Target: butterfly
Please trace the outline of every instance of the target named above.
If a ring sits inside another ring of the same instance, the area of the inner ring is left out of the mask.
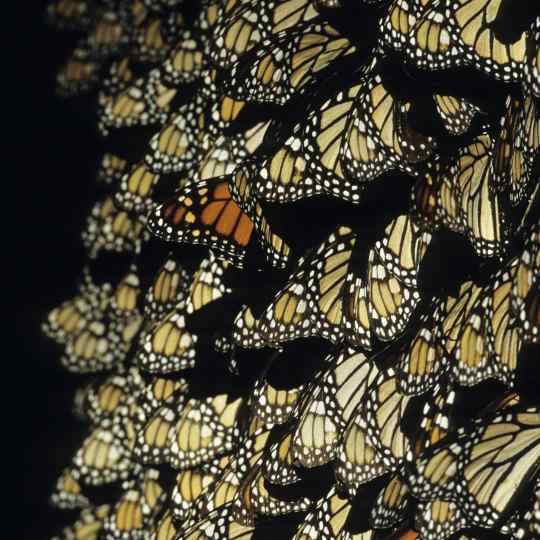
[[[56,482],[55,488],[50,497],[51,503],[56,507],[62,509],[84,508],[90,506],[90,502],[83,492],[79,480],[79,474],[77,470],[67,467],[62,473]]]
[[[470,524],[492,529],[504,513],[510,511],[517,497],[537,471],[540,455],[540,446],[537,434],[540,424],[540,416],[537,408],[531,407],[523,410],[507,409],[491,417],[478,419],[468,428],[460,428],[450,437],[433,446],[423,453],[408,477],[409,486],[414,496],[424,501],[439,498],[457,503]],[[501,481],[501,477],[513,479],[511,483]]]
[[[433,97],[437,112],[442,120],[444,127],[451,135],[461,135],[466,133],[469,129],[473,120],[477,114],[481,112],[478,107],[466,99],[450,95],[434,94]]]
[[[283,424],[289,420],[293,412],[304,389],[303,385],[294,388],[280,389],[272,386],[264,377],[256,383],[252,396],[252,413],[258,417],[262,422],[268,425]]]
[[[44,334],[58,343],[63,344],[71,337],[80,331],[91,321],[102,316],[110,300],[112,289],[111,284],[107,283],[95,285],[89,269],[85,266],[78,289],[78,293],[72,298],[66,300],[49,312],[41,327]]]
[[[523,85],[525,89],[533,93],[536,97],[540,97],[540,26],[540,18],[536,17],[533,22],[527,34],[527,38],[523,78]]]
[[[385,235],[382,240],[377,241],[369,253],[366,303],[369,320],[369,330],[381,340],[386,341],[392,340],[404,331],[416,307],[420,301],[420,295],[417,289],[418,285],[417,276],[421,261],[431,240],[431,235],[420,231],[408,216],[402,214],[392,221],[385,230]]]
[[[232,339],[235,345],[248,349],[257,348],[263,348],[267,345],[257,328],[257,322],[249,306],[244,305],[233,321]]]
[[[535,156],[540,149],[540,127],[535,100],[528,94],[522,99],[518,99],[508,96],[506,102],[506,110],[504,115],[501,119],[499,135],[495,140],[491,168],[492,175],[491,182],[493,189],[508,192],[510,202],[514,205],[518,204],[523,200],[530,190],[533,171],[533,164]]]
[[[459,0],[455,2],[434,3],[422,12],[410,34],[409,42],[405,48],[408,60],[423,69],[437,70],[468,65],[472,65],[491,77],[508,82],[520,81],[526,46],[526,34],[522,33],[517,41],[507,44],[497,38],[491,24],[499,18],[501,0]]]
[[[108,185],[115,185],[119,183],[125,172],[128,164],[126,160],[115,154],[106,152],[101,159],[97,175],[98,182]]]
[[[154,406],[142,410],[141,418],[136,422],[140,425],[144,425],[137,432],[133,449],[133,456],[144,464],[160,464],[169,462],[172,443],[172,436],[175,424],[178,418],[179,411],[181,411],[187,399],[185,387],[181,387],[174,391],[165,399],[159,402]]]
[[[161,122],[162,126],[160,132],[153,136],[150,141],[150,148],[144,158],[147,165],[154,172],[163,174],[172,172],[189,171],[196,168],[199,161],[212,144],[212,140],[224,134],[223,132],[235,122],[245,107],[245,102],[235,100],[219,92],[215,81],[216,75],[215,70],[207,70],[202,74],[201,79],[193,96],[188,102],[183,104],[169,120]]]
[[[303,522],[299,526],[293,540],[306,540],[310,539],[325,540],[330,540],[347,538],[346,533],[347,520],[349,516],[352,506],[350,501],[336,493],[335,487],[332,487],[328,493],[317,502],[316,508],[308,513]],[[359,540],[370,540],[372,537],[372,532],[360,533]]]
[[[156,323],[146,334],[143,339],[139,350],[136,355],[136,362],[140,369],[152,373],[164,374],[175,372],[194,367],[196,359],[196,345],[199,337],[186,330],[185,316],[180,310],[173,310],[161,320]]]
[[[179,414],[171,436],[172,443],[169,461],[172,467],[176,469],[183,469],[197,466],[209,460],[227,453],[234,449],[240,436],[239,421],[239,414],[242,404],[241,398],[229,402],[229,396],[225,393],[203,400],[189,399]]]
[[[191,314],[209,304],[232,292],[230,288],[225,285],[223,277],[228,266],[228,263],[219,259],[210,251],[209,256],[202,260],[193,278],[186,301],[186,305],[185,309],[187,314]]]
[[[408,44],[410,34],[417,21],[430,3],[432,0],[395,0],[390,4],[387,14],[380,19],[379,26],[382,46],[398,51],[404,50]]]
[[[412,213],[418,223],[431,230],[437,229],[441,224],[451,230],[467,236],[477,254],[481,257],[493,257],[503,253],[507,245],[505,222],[499,194],[495,192],[492,180],[491,168],[494,157],[494,141],[488,133],[482,133],[474,138],[471,143],[461,148],[450,163],[435,163],[423,178],[419,180],[412,193],[413,207]]]
[[[116,207],[127,212],[133,212],[137,214],[146,215],[154,208],[156,204],[152,198],[152,194],[160,176],[149,171],[144,162],[140,162],[131,167],[131,170],[122,176],[117,190],[114,195],[114,202]]]
[[[72,52],[56,76],[57,94],[63,97],[71,97],[91,92],[95,88],[99,81],[102,65],[100,61],[95,60],[87,49],[83,47],[76,47]]]
[[[103,505],[90,507],[82,510],[77,520],[70,526],[64,528],[60,535],[53,537],[53,540],[70,540],[75,538],[78,540],[92,540],[96,538],[103,526],[103,522],[111,510],[111,507],[108,503]]]
[[[105,137],[111,129],[117,129],[125,127],[142,126],[154,124],[161,124],[166,121],[170,113],[170,105],[177,92],[175,88],[168,88],[162,83],[159,69],[153,69],[146,76],[135,79],[124,89],[112,96],[105,96],[101,99],[98,114],[98,128]]]
[[[175,521],[183,524],[184,527],[195,522],[200,517],[194,510],[194,503],[206,492],[208,492],[223,473],[230,461],[230,456],[226,456],[197,468],[189,469],[179,472],[176,477],[176,481],[171,495],[172,511],[172,515]]]
[[[113,427],[103,427],[97,426],[85,439],[73,459],[73,465],[80,475],[81,480],[84,484],[98,486],[126,479],[137,466],[132,459],[129,439],[125,439],[126,433]]]
[[[333,362],[331,366],[310,388],[310,394],[302,407],[299,420],[292,441],[292,454],[295,461],[306,467],[318,466],[328,462],[335,457],[341,437],[341,432],[356,409],[362,401],[368,388],[378,376],[379,371],[376,365],[366,355],[351,348],[344,348],[335,358],[331,357],[327,358],[327,363]]]
[[[141,220],[136,217],[130,216],[127,212],[116,209],[112,197],[106,196],[94,205],[87,220],[86,226],[81,234],[84,245],[91,259],[95,259],[101,251],[120,253],[136,252],[140,246],[148,237]]]
[[[182,532],[183,536],[186,540],[218,540],[222,538],[227,538],[233,540],[250,540],[254,534],[255,526],[245,526],[236,521],[232,516],[230,504],[219,507],[204,517],[204,518]]]
[[[292,440],[294,431],[288,429],[285,433],[279,440],[269,446],[265,451],[262,463],[262,474],[266,480],[272,484],[281,485],[283,486],[298,483],[301,479],[294,464],[294,458],[292,452]]]
[[[435,145],[434,140],[413,130],[406,120],[410,105],[395,98],[385,86],[378,72],[376,59],[370,65],[359,68],[354,77],[361,80],[334,94],[319,107],[311,107],[306,118],[293,127],[292,135],[270,156],[264,161],[254,191],[264,201],[289,202],[323,193],[358,204],[366,183],[372,181],[388,170],[399,169],[412,174],[416,174],[411,164],[425,160],[431,153]]]
[[[172,516],[172,511],[168,508],[156,521],[150,532],[150,537],[159,540],[173,540],[176,536],[178,532],[177,528],[175,526]]]
[[[90,30],[83,39],[83,43],[92,53],[96,57],[104,60],[120,54],[127,46],[130,39],[128,25],[129,15],[121,9],[117,11],[106,5],[101,8],[97,9]]]
[[[190,277],[187,271],[183,268],[178,260],[170,253],[155,275],[152,283],[145,294],[143,312],[146,317],[153,321],[161,320],[177,306],[185,303],[190,284]]]
[[[46,15],[47,22],[54,25],[59,28],[64,29],[86,29],[91,23],[93,12],[93,6],[86,0],[56,0],[48,3]]]
[[[245,2],[238,4],[231,2],[222,7],[215,26],[213,39],[210,43],[209,57],[214,64],[220,66],[224,69],[229,69],[254,47],[265,40],[274,37],[281,32],[285,32],[297,26],[316,18],[318,14],[310,0],[301,0],[297,2],[291,2],[287,0],[273,0],[263,3]]]
[[[341,341],[342,301],[341,290],[347,274],[349,263],[356,241],[356,234],[347,227],[341,226],[322,243],[316,251],[299,260],[296,269],[290,277],[287,284],[276,296],[257,323],[257,330],[266,342],[273,344],[302,337],[319,336],[334,342]]]
[[[244,213],[232,197],[227,178],[216,178],[210,180],[202,181],[186,187],[172,199],[158,206],[149,217],[148,226],[153,234],[168,241],[186,242],[196,244],[202,243],[222,252],[229,261],[236,266],[242,267],[247,247],[252,237],[254,230],[259,231],[262,226],[262,232],[256,236],[262,236],[261,243],[267,245],[268,236],[271,242],[269,249],[275,256],[271,261],[283,259],[278,265],[282,266],[286,263],[289,247],[278,237],[272,233],[263,215]]]
[[[225,81],[225,92],[236,99],[266,103],[284,104],[295,94],[308,87],[326,69],[345,57],[354,53],[357,49],[330,24],[311,22],[292,29],[282,31],[268,40],[257,44],[249,53],[242,56],[240,60],[233,65]]]
[[[110,537],[120,539],[140,539],[144,538],[155,516],[163,505],[166,494],[159,481],[160,475],[158,469],[147,469],[142,477],[137,479],[133,482],[129,482],[110,514],[106,518],[103,525],[103,529]]]
[[[130,43],[130,54],[140,62],[146,62],[152,64],[163,62],[167,56],[171,46],[164,31],[164,17],[143,8],[137,15],[131,30]]]

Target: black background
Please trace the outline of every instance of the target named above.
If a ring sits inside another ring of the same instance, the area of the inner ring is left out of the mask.
[[[4,128],[4,158],[8,173],[2,178],[7,190],[3,200],[9,218],[4,226],[8,243],[14,242],[14,250],[3,258],[5,270],[14,274],[12,280],[6,280],[5,291],[13,307],[7,311],[8,323],[3,354],[6,370],[3,385],[7,390],[8,404],[5,410],[9,426],[2,438],[3,444],[16,453],[15,463],[22,459],[21,466],[14,468],[5,461],[4,466],[13,476],[17,497],[13,498],[7,488],[3,495],[12,499],[13,513],[4,517],[18,529],[17,538],[48,538],[66,518],[48,505],[47,499],[55,480],[73,452],[78,438],[79,426],[69,415],[73,391],[78,378],[69,376],[58,367],[59,350],[40,334],[39,325],[49,309],[73,293],[83,260],[80,233],[89,204],[89,187],[96,170],[98,150],[97,139],[87,118],[82,118],[75,103],[69,104],[54,97],[54,76],[73,45],[75,37],[54,31],[43,24],[45,1],[15,3],[18,11],[6,24],[10,40],[3,54],[7,65],[3,75],[3,86],[10,96],[3,99],[4,116],[8,121]]]

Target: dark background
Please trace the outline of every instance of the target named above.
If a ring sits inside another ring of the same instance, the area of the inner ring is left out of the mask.
[[[81,117],[76,105],[61,101],[53,95],[55,75],[76,37],[54,31],[43,24],[45,1],[16,2],[16,17],[5,24],[11,37],[3,55],[8,65],[3,74],[3,87],[9,92],[3,103],[4,116],[8,121],[4,128],[4,162],[7,168],[3,182],[7,189],[4,199],[8,217],[5,228],[8,245],[13,241],[14,249],[3,257],[3,266],[13,275],[13,281],[6,280],[5,291],[12,306],[8,313],[8,331],[5,336],[3,356],[7,372],[2,381],[8,397],[6,412],[9,432],[3,432],[3,444],[16,453],[15,464],[22,458],[22,466],[14,468],[7,459],[3,466],[14,476],[16,498],[5,490],[4,495],[12,499],[14,513],[5,519],[18,527],[17,538],[49,538],[66,519],[48,505],[47,499],[57,477],[73,452],[79,436],[79,426],[69,415],[73,391],[78,380],[58,368],[59,349],[50,341],[41,336],[39,326],[48,310],[73,293],[83,260],[80,233],[90,201],[89,187],[95,174],[98,151],[97,140],[86,118]]]

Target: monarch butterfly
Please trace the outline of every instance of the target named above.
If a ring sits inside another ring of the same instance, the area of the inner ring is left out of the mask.
[[[127,377],[119,374],[113,374],[105,379],[102,383],[97,383],[91,384],[85,392],[84,406],[83,410],[92,423],[99,424],[116,414],[126,402],[130,388],[129,387]]]
[[[47,7],[46,16],[47,22],[54,25],[59,28],[66,29],[85,29],[90,25],[93,13],[92,4],[86,0],[56,0],[49,3]]]
[[[297,267],[284,288],[279,292],[258,321],[257,329],[264,340],[273,344],[302,337],[319,336],[335,343],[342,339],[341,325],[342,321],[342,287],[347,275],[349,263],[356,240],[356,234],[347,227],[341,226],[320,245],[316,252],[298,261]]]
[[[223,6],[214,30],[214,39],[210,41],[209,57],[213,63],[225,69],[229,69],[256,45],[263,41],[271,38],[281,32],[287,31],[297,26],[316,18],[318,14],[310,0],[272,0],[264,3],[246,2],[239,3],[233,2],[228,2]]]
[[[445,352],[440,342],[440,326],[445,315],[446,299],[435,300],[435,306],[432,312],[422,316],[419,329],[412,339],[409,345],[400,355],[397,367],[398,381],[398,389],[406,395],[417,395],[425,393],[435,385],[438,379],[443,373]]]
[[[533,225],[520,255],[515,278],[512,286],[511,299],[511,308],[514,315],[520,314],[524,309],[526,299],[532,289],[533,283],[537,282],[540,272],[540,229],[538,225]]]
[[[103,526],[104,521],[111,509],[111,505],[106,504],[99,506],[95,506],[83,509],[80,514],[78,519],[70,526],[63,529],[60,536],[56,536],[51,540],[97,540],[99,534]]]
[[[165,374],[195,367],[197,336],[187,331],[185,325],[185,317],[179,310],[174,310],[154,325],[145,336],[136,357],[136,361],[140,369],[152,373]]]
[[[100,106],[104,106],[112,101],[113,98],[121,92],[127,89],[131,83],[135,80],[135,73],[133,63],[129,56],[126,56],[112,62],[106,74],[103,78],[98,97],[98,102]]]
[[[172,517],[172,511],[168,508],[160,517],[152,528],[150,532],[150,537],[156,540],[173,540],[176,536],[178,532]]]
[[[72,336],[83,329],[93,318],[100,318],[104,312],[109,302],[112,288],[108,282],[97,286],[93,281],[89,269],[85,266],[78,293],[74,297],[63,302],[49,312],[41,327],[44,334],[59,343],[63,344]]]
[[[102,65],[99,61],[94,60],[88,50],[83,47],[76,47],[58,73],[56,79],[58,96],[66,97],[70,97],[86,93],[92,91],[98,82]]]
[[[232,503],[232,513],[235,519],[240,523],[246,526],[251,526],[255,524],[256,516],[260,516],[275,517],[292,513],[305,511],[312,506],[312,501],[307,497],[300,497],[287,500],[283,500],[271,495],[265,486],[265,483],[260,462],[254,465],[242,482],[237,496]]]
[[[437,499],[429,502],[419,502],[416,509],[415,518],[415,527],[423,539],[430,540],[434,540],[438,539],[445,540],[461,529],[466,528],[467,522],[463,513],[455,502]]]
[[[384,488],[379,493],[371,512],[369,522],[375,528],[391,528],[404,519],[404,514],[408,505],[408,490],[406,482],[397,474],[392,477]]]
[[[97,176],[98,182],[108,185],[115,185],[119,183],[124,173],[127,166],[127,161],[117,155],[108,152],[103,155],[100,164]]]
[[[202,260],[196,273],[193,278],[187,299],[186,306],[186,311],[189,315],[196,311],[226,295],[231,293],[231,289],[226,286],[223,279],[225,271],[228,267],[228,263],[219,259],[210,251],[209,256]]]
[[[314,385],[301,411],[300,418],[293,437],[292,446],[292,454],[294,459],[305,467],[314,467],[328,462],[335,456],[340,438],[340,433],[363,398],[368,388],[378,375],[379,371],[376,365],[361,352],[357,352],[351,348],[344,348],[333,361],[331,355],[326,361],[333,362],[332,366]]]
[[[122,539],[140,539],[144,538],[155,516],[164,502],[165,493],[159,482],[159,471],[155,469],[147,469],[142,478],[136,480],[133,486],[125,490],[111,512],[106,518],[103,525],[103,530],[113,538]]]
[[[232,501],[237,497],[242,480],[247,476],[249,472],[259,460],[267,445],[270,434],[270,427],[262,425],[256,417],[252,417],[247,433],[239,445],[214,487],[197,500],[193,507],[196,515],[205,515],[212,512],[221,507],[229,506]]]
[[[170,45],[167,40],[163,30],[164,22],[162,17],[147,11],[142,10],[141,14],[137,19],[131,30],[130,43],[130,54],[140,62],[159,63],[164,61],[170,49]]]
[[[152,198],[152,194],[155,186],[159,180],[159,175],[152,173],[142,161],[131,167],[131,170],[122,176],[118,188],[114,196],[114,202],[116,207],[127,212],[132,212],[146,216],[156,205]]]
[[[437,111],[441,119],[446,130],[451,134],[456,136],[464,134],[468,131],[474,118],[481,110],[467,99],[449,95],[434,94],[433,97]]]
[[[420,301],[420,296],[416,286],[409,287],[388,270],[383,259],[378,254],[376,248],[369,251],[367,292],[369,300],[368,305],[368,312],[371,330],[382,341],[391,341],[404,331],[416,307]]]
[[[173,396],[177,399],[182,395],[186,395],[189,387],[187,380],[182,378],[171,379],[155,376],[141,390],[137,397],[137,416],[136,421],[139,426],[143,423],[146,424],[161,405],[166,404],[173,400]],[[139,432],[140,428],[135,430]]]
[[[540,97],[540,18],[536,17],[534,20],[527,34],[526,49],[523,78],[523,84],[525,93],[532,92],[536,97]]]
[[[394,0],[389,7],[386,15],[380,19],[379,26],[382,45],[389,48],[399,51],[405,49],[409,41],[411,32],[417,21],[432,0]]]
[[[200,79],[205,70],[209,68],[202,41],[197,33],[186,28],[181,34],[177,40],[176,44],[172,47],[165,61],[162,65],[162,74],[165,84],[169,86],[177,86],[194,82]]]
[[[249,306],[244,305],[233,321],[232,339],[234,344],[243,348],[251,349],[263,348],[267,346],[265,341],[257,329],[257,322]]]
[[[244,55],[233,67],[225,82],[226,94],[238,99],[266,103],[285,104],[295,93],[299,92],[317,78],[318,74],[340,59],[354,53],[356,49],[345,36],[329,24],[319,24],[312,22],[289,30],[280,32],[274,37],[255,46],[249,54]]]
[[[252,413],[257,416],[264,423],[268,425],[283,424],[287,422],[290,418],[304,389],[303,385],[294,388],[284,389],[279,389],[273,386],[263,377],[255,386],[252,397]]]
[[[417,201],[420,202],[425,194],[431,197],[425,207],[424,215],[429,214],[434,215],[449,229],[467,235],[476,253],[481,257],[492,257],[503,253],[506,245],[504,219],[498,194],[494,192],[491,180],[491,167],[494,157],[493,140],[486,132],[474,138],[471,143],[460,149],[454,161],[446,167],[440,166],[432,171],[438,179],[426,178],[426,183],[417,188]]]
[[[518,40],[513,43],[507,44],[498,40],[490,25],[501,16],[499,12],[502,0],[459,0],[453,3],[434,4],[421,14],[411,33],[409,42],[405,50],[409,60],[424,69],[445,69],[467,65],[473,65],[489,76],[508,82],[520,82],[525,55],[526,43],[526,34],[522,33]]]
[[[147,417],[141,421],[146,421],[143,428],[138,430],[133,450],[133,455],[143,463],[160,464],[169,462],[172,443],[172,436],[174,428],[178,415],[177,411],[181,410],[184,405],[186,400],[185,389],[182,388],[172,393],[161,405],[144,415]]]
[[[118,320],[124,320],[139,315],[138,305],[139,297],[141,293],[140,285],[139,272],[136,265],[132,264],[129,269],[128,273],[120,280],[114,291],[109,305],[108,310],[112,317]]]
[[[352,345],[359,346],[368,351],[372,349],[372,342],[371,323],[369,318],[368,307],[369,300],[368,295],[367,285],[362,278],[351,271],[348,274],[343,287],[343,313],[342,328],[348,342]]]
[[[221,394],[201,401],[193,398],[187,401],[176,422],[171,438],[172,442],[169,462],[174,469],[182,469],[195,467],[209,460],[228,453],[237,445],[240,434],[238,422],[238,415],[242,405],[242,397],[228,403],[229,398],[228,394]]]
[[[141,318],[137,316],[122,322],[103,320],[105,321],[95,320],[91,321],[67,340],[65,350],[60,360],[63,367],[69,371],[76,373],[88,373],[109,370],[116,364],[121,362],[127,352],[134,337],[138,331],[141,323]]]
[[[537,117],[535,100],[527,94],[523,100],[514,99],[508,96],[506,103],[506,111],[501,120],[501,125],[498,137],[495,141],[491,167],[493,188],[503,191],[508,191],[510,202],[516,206],[528,193],[533,172],[533,159],[540,149],[540,121]]]
[[[310,539],[325,540],[335,540],[346,537],[346,532],[347,520],[352,507],[350,501],[336,493],[335,487],[332,487],[328,493],[318,501],[315,509],[308,513],[304,520],[297,529],[294,540],[306,540]],[[361,540],[368,540],[372,538],[372,532],[367,532],[360,535]]]
[[[494,376],[510,385],[514,380],[518,354],[521,348],[521,340],[524,336],[520,336],[520,328],[513,319],[511,311],[511,292],[512,284],[516,278],[517,268],[517,260],[513,260],[508,264],[506,269],[496,275],[492,286],[484,304],[487,315],[489,352],[494,357],[493,362]],[[522,327],[526,330],[526,324]]]
[[[160,320],[177,306],[185,303],[190,283],[190,276],[170,252],[163,264],[155,275],[153,282],[147,291],[145,297],[143,314],[151,320],[156,321]]]
[[[148,226],[152,233],[166,240],[184,241],[195,244],[202,243],[223,252],[232,264],[242,267],[246,249],[252,237],[254,228],[260,231],[260,241],[274,256],[270,261],[281,266],[280,257],[286,261],[289,249],[278,236],[272,233],[263,214],[245,214],[232,197],[227,177],[213,179],[196,183],[185,188],[171,200],[159,206],[150,216]],[[258,211],[262,212],[262,208],[258,207]]]
[[[294,465],[294,460],[292,452],[292,443],[293,431],[289,430],[279,440],[268,447],[263,457],[262,468],[262,474],[267,481],[273,484],[285,486],[299,482],[301,479]]]
[[[401,428],[401,422],[406,408],[411,398],[398,392],[396,372],[392,367],[380,373],[375,381],[368,390],[364,403],[368,440],[380,455],[383,462],[390,470],[394,470],[398,467],[410,448],[410,441]]]
[[[150,151],[146,153],[145,160],[150,169],[158,173],[178,172],[184,170],[189,171],[196,168],[198,161],[207,150],[212,138],[217,138],[223,131],[234,123],[244,108],[245,102],[235,100],[220,93],[215,81],[216,74],[214,70],[207,70],[203,74],[199,85],[192,99],[180,107],[177,114],[164,124],[160,132],[150,139]]]
[[[101,133],[106,137],[111,129],[136,126],[144,126],[154,124],[161,124],[166,121],[170,113],[170,104],[177,93],[177,89],[168,88],[162,83],[159,69],[153,69],[144,77],[136,79],[128,86],[117,94],[101,100],[98,115],[98,126]]]
[[[90,506],[90,502],[83,492],[79,480],[79,474],[77,470],[67,467],[62,473],[56,482],[55,488],[50,497],[51,503],[58,508],[64,509],[84,508]]]
[[[362,81],[334,95],[319,108],[311,108],[305,120],[294,126],[293,133],[276,152],[263,163],[255,190],[262,200],[287,202],[324,193],[355,203],[359,202],[364,185],[390,169],[400,169],[411,174],[416,174],[410,164],[427,159],[433,150],[434,141],[417,133],[407,123],[408,104],[396,100],[383,83],[374,60],[371,65],[361,68],[355,76]]]
[[[203,494],[209,490],[223,472],[229,462],[229,456],[225,456],[216,463],[198,468],[185,470],[178,473],[171,497],[172,505],[172,514],[176,522],[183,523],[184,527],[195,522],[197,517],[196,512],[193,511],[194,504]]]
[[[247,527],[237,522],[233,517],[231,511],[231,505],[229,504],[220,507],[207,515],[200,521],[183,531],[183,537],[186,540],[218,540],[222,538],[227,538],[233,540],[250,540],[255,532],[255,527],[251,526]]]
[[[335,475],[339,486],[351,496],[357,493],[360,486],[387,473],[389,469],[367,436],[367,425],[365,419],[365,412],[363,406],[359,406],[350,418],[343,431],[342,438],[336,457]]]
[[[506,410],[488,419],[480,418],[469,428],[460,428],[455,435],[428,449],[415,464],[415,470],[410,473],[408,479],[413,495],[421,500],[427,501],[439,498],[457,503],[470,524],[488,528],[492,528],[500,519],[502,514],[510,511],[518,496],[538,471],[540,460],[540,414],[537,408],[532,407],[522,410]],[[503,478],[512,478],[511,482],[504,482]]]
[[[132,460],[131,451],[129,447],[130,441],[125,439],[126,434],[111,427],[107,428],[97,426],[85,439],[73,459],[73,465],[84,484],[97,486],[107,484],[125,479],[130,475],[137,466]]]
[[[101,251],[121,253],[134,252],[139,248],[141,243],[147,238],[147,234],[140,219],[131,217],[127,212],[116,209],[112,197],[106,196],[94,205],[87,220],[86,226],[82,233],[82,241],[91,259],[95,259]]]
[[[119,54],[128,45],[130,37],[125,14],[118,12],[106,7],[97,10],[91,27],[83,42],[97,58],[106,59]]]

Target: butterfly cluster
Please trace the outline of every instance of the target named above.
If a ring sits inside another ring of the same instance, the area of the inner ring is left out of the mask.
[[[540,9],[534,0],[523,1],[519,9],[508,0],[205,0],[52,0],[45,14],[50,25],[77,34],[77,44],[56,78],[59,95],[74,99],[86,93],[94,103],[95,127],[105,151],[97,172],[96,196],[81,237],[88,258],[75,295],[48,312],[42,331],[59,345],[61,366],[84,381],[74,397],[73,414],[87,426],[87,433],[55,485],[50,502],[61,509],[80,509],[80,515],[56,539],[203,540],[278,538],[306,540],[540,539],[540,402],[538,392],[540,329]]]

